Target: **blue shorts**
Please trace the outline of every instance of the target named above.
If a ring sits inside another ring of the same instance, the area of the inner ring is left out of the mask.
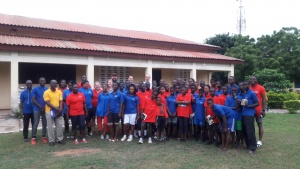
[[[204,118],[202,119],[198,118],[194,118],[194,125],[199,125],[197,126],[204,127],[205,126],[205,122]]]
[[[226,119],[227,123],[227,127],[228,131],[233,132],[237,131],[236,130],[236,119],[234,118],[229,118],[231,119]],[[224,126],[223,121],[222,123],[222,129]]]

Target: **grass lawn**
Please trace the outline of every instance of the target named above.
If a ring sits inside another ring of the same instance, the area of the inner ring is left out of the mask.
[[[246,150],[242,149],[231,149],[227,152],[221,152],[213,145],[208,146],[204,145],[199,142],[193,142],[181,143],[177,141],[170,141],[159,144],[155,143],[151,144],[145,143],[141,145],[137,144],[137,139],[132,142],[121,142],[111,143],[107,141],[101,141],[97,135],[92,138],[88,138],[88,144],[83,144],[75,145],[71,140],[67,140],[67,145],[57,145],[53,148],[41,143],[39,139],[37,145],[33,146],[29,143],[23,143],[22,138],[22,133],[4,134],[0,135],[0,168],[62,168],[211,168],[239,168],[257,168],[272,169],[277,168],[281,169],[286,168],[291,169],[300,167],[300,114],[268,114],[264,120],[265,132],[263,147],[259,148],[255,155],[248,154]]]

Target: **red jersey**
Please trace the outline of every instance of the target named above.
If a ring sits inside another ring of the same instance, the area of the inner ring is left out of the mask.
[[[84,111],[83,107],[84,108],[83,104],[85,103],[85,98],[83,94],[79,92],[77,93],[79,94],[74,94],[72,91],[71,95],[70,93],[66,100],[66,105],[70,107],[69,114],[69,116],[73,116],[84,115]]]
[[[147,122],[154,123],[156,122],[156,113],[155,111],[157,106],[155,98],[154,100],[152,100],[148,98],[148,99],[145,100],[144,112],[147,116],[148,117],[144,120],[143,121],[143,122]]]
[[[166,105],[160,105],[161,106],[156,105],[155,112],[156,112],[156,116],[165,116],[163,117],[168,118],[168,113],[167,112]],[[163,108],[161,107],[163,106]],[[162,113],[161,111],[162,109]]]
[[[165,91],[165,93],[164,93],[167,98],[170,94],[170,91]]]
[[[163,100],[162,101],[161,103],[165,105],[168,105],[166,103],[166,99],[167,97],[165,93],[163,94],[159,94],[158,97],[159,97]]]
[[[225,104],[226,98],[230,96],[230,94],[224,95],[225,94],[221,94],[217,97],[219,97],[219,101],[221,105],[225,106]]]
[[[258,84],[257,83],[254,87],[251,85],[249,86],[252,91],[256,93],[257,99],[258,97],[259,106],[256,107],[256,110],[259,111],[263,110],[262,100],[262,96],[266,94],[265,88],[262,86]]]
[[[151,97],[153,92],[151,88],[149,91],[146,90],[144,91],[149,94],[147,95]]]
[[[143,109],[145,108],[145,103],[148,98],[152,98],[149,96],[149,93],[145,91],[144,93],[140,91],[138,91],[136,95],[137,95],[140,101],[139,108],[140,110],[139,111],[141,114],[142,110]]]
[[[93,107],[97,107],[98,105],[98,96],[102,91],[101,89],[98,93],[96,90],[97,89],[93,89],[92,105]]]
[[[210,93],[206,93],[208,94],[204,94],[204,96],[206,99],[211,98]]]
[[[210,115],[211,116],[215,116],[215,115],[212,109],[207,105],[207,101],[205,101],[204,105],[206,109],[206,116]],[[214,104],[220,104],[220,100],[218,96],[214,96],[213,98]],[[214,123],[218,123],[217,119],[215,118],[217,117],[213,118]],[[211,98],[213,97],[208,97]]]
[[[177,109],[177,116],[182,117],[190,118],[189,117],[191,112],[190,108],[191,108],[189,103],[189,105],[183,104],[178,104]],[[187,93],[184,97],[182,94],[177,95],[176,100],[177,101],[183,101],[190,102],[191,100],[191,94]]]

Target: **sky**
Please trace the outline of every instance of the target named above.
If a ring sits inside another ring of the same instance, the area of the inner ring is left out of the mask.
[[[212,37],[216,34],[227,33],[234,34],[238,34],[237,24],[239,13],[239,8],[240,2],[236,0],[50,0],[46,1],[36,0],[0,0],[0,13],[53,20],[79,23],[96,25],[121,29],[135,30],[160,33],[200,43],[204,42],[206,38]],[[278,31],[283,27],[289,27],[293,26],[300,29],[300,24],[299,20],[300,12],[297,8],[299,7],[299,1],[295,0],[243,0],[244,15],[246,22],[246,27],[242,35],[248,35],[255,38],[268,34],[272,34],[274,30]]]

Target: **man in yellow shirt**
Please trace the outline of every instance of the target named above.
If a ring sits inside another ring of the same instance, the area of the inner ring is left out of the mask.
[[[50,83],[50,88],[44,92],[44,100],[46,103],[45,109],[47,122],[47,126],[49,145],[54,147],[55,143],[55,137],[53,127],[53,122],[55,125],[56,129],[57,143],[61,144],[65,144],[63,140],[63,132],[62,127],[63,123],[62,108],[62,95],[61,91],[56,89],[57,85],[57,81],[55,80],[51,80]]]

